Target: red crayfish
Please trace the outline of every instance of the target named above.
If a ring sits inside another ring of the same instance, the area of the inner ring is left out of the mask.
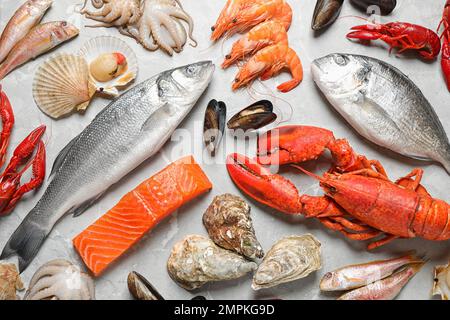
[[[441,48],[441,42],[439,36],[433,31],[422,26],[403,22],[391,22],[393,23],[381,24],[370,24],[352,27],[352,31],[347,36],[347,38],[365,40],[377,40],[379,39],[387,43],[390,47],[390,53],[393,48],[398,48],[400,54],[407,50],[417,50],[420,56],[428,61],[434,59],[439,55]]]
[[[450,239],[450,206],[446,202],[431,197],[420,183],[423,173],[422,169],[416,169],[408,175],[394,183],[389,180],[385,170],[378,161],[370,160],[354,152],[346,139],[335,139],[332,132],[322,128],[303,126],[285,126],[270,131],[258,138],[258,153],[255,161],[239,154],[228,155],[227,168],[230,176],[236,185],[246,194],[258,201],[282,212],[290,214],[302,214],[308,217],[318,218],[326,227],[342,233],[349,238],[356,240],[374,240],[367,248],[373,249],[383,245],[397,238],[407,238],[420,237],[430,240],[440,241]],[[280,175],[272,173],[261,164],[289,164],[318,179],[326,195],[322,196],[301,195],[293,183]],[[311,174],[295,164],[316,159],[323,154],[328,149],[333,157],[334,166],[322,177]]]
[[[11,159],[4,172],[0,174],[0,216],[5,215],[12,211],[23,195],[39,187],[43,182],[45,178],[46,160],[46,155],[44,143],[41,139],[46,129],[44,124],[30,133],[18,146],[15,150]],[[6,154],[10,139],[10,135],[15,121],[13,111],[10,102],[0,85],[0,115],[3,126],[0,136],[0,167],[4,166]],[[32,166],[32,176],[30,181],[21,185],[21,176]]]
[[[444,30],[442,34],[442,41],[443,39],[442,48],[442,53],[441,62],[442,68],[446,81],[449,92],[450,90],[450,0],[447,0],[445,6],[442,19],[439,25],[438,30],[443,26]]]

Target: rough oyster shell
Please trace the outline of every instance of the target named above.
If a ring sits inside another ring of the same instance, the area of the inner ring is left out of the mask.
[[[292,236],[286,237],[280,240],[269,250],[254,276],[253,281],[252,288],[256,290],[273,287],[283,283],[290,282],[307,276],[311,273],[321,268],[321,244],[314,236],[307,234],[302,236]]]
[[[93,38],[86,42],[80,50],[80,55],[84,57],[88,65],[102,54],[109,53],[118,52],[125,56],[127,61],[127,71],[118,77],[106,82],[97,81],[93,79],[97,91],[114,97],[119,95],[118,89],[125,87],[137,77],[139,67],[137,58],[133,50],[122,40],[111,36],[102,36]]]
[[[33,94],[35,102],[42,112],[53,118],[59,118],[75,111],[84,111],[89,104],[91,99],[95,92],[95,86],[89,74],[88,65],[85,59],[77,55],[63,53],[54,55],[40,66],[35,76],[33,86]]]
[[[189,235],[181,241],[176,244],[173,248],[167,264],[168,272],[171,278],[175,281],[182,287],[188,290],[193,290],[199,288],[208,282],[236,279],[241,277],[257,268],[256,263],[247,260],[241,256],[228,250],[223,249],[214,244],[214,242],[204,236],[196,235]]]
[[[128,276],[127,281],[128,287],[130,292],[135,299],[140,300],[166,300],[162,296],[150,283],[147,279],[138,273],[133,270]]]
[[[256,237],[252,222],[250,215],[250,205],[239,197],[229,194],[224,195],[216,196],[211,204],[203,215],[203,222],[207,230],[210,237],[217,245],[226,249],[232,250],[250,259],[261,258],[264,256],[263,250]]]
[[[437,266],[435,267],[434,276],[434,283],[432,291],[432,295],[440,295],[442,300],[449,300],[450,294],[450,261],[449,264],[441,266]]]
[[[46,263],[38,269],[32,278],[28,289],[24,298],[26,300],[95,300],[95,292],[94,283],[92,279],[88,274],[81,272],[79,267],[66,260],[61,259],[57,259]]]
[[[16,266],[13,264],[0,264],[0,300],[19,300],[18,295],[17,297],[16,291],[20,291],[24,289],[24,286],[22,282]]]

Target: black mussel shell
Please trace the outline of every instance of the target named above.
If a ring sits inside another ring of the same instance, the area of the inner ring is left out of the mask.
[[[206,109],[205,114],[203,134],[204,142],[211,155],[211,156],[215,156],[216,151],[219,144],[223,136],[225,127],[226,115],[226,107],[225,103],[221,101],[217,101],[213,99],[209,103]]]
[[[313,30],[317,31],[329,26],[336,21],[339,16],[344,0],[317,0],[313,16],[311,27]]]
[[[128,275],[127,281],[129,290],[133,297],[137,300],[165,300],[159,292],[149,283],[147,279],[138,273],[134,271]]]
[[[191,299],[192,301],[201,300],[208,300],[203,296],[196,296]]]
[[[271,102],[267,100],[262,100],[255,103],[244,109],[235,115],[228,121],[227,125],[229,129],[234,130],[241,129],[245,131],[250,130],[255,130],[263,127],[273,122],[277,119],[277,115],[273,111],[273,106]]]
[[[383,15],[387,15],[391,13],[395,8],[397,4],[397,0],[351,0],[351,2],[354,6],[367,13],[373,13],[371,12],[367,12],[370,6],[378,6],[380,9],[380,13]]]

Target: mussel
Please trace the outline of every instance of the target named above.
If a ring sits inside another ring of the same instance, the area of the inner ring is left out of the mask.
[[[208,282],[237,279],[257,269],[256,263],[247,260],[243,257],[231,251],[219,247],[212,241],[204,236],[196,235],[189,235],[181,241],[175,244],[173,248],[167,264],[168,273],[173,280],[182,287],[188,290],[193,290],[199,288]]]
[[[344,0],[317,0],[313,16],[311,27],[313,30],[317,31],[329,26],[335,22],[339,16]]]
[[[226,249],[234,251],[250,259],[261,258],[264,256],[263,250],[256,237],[250,213],[250,208],[249,204],[239,197],[231,194],[224,194],[216,197],[203,215],[203,222],[211,239],[219,246]]]
[[[369,14],[373,11],[376,11],[373,13],[378,13],[377,10],[379,7],[379,13],[381,13],[381,15],[387,15],[391,13],[395,8],[397,4],[397,0],[351,0],[351,3],[356,7],[365,12]]]
[[[212,156],[215,156],[216,151],[224,133],[226,117],[226,106],[224,102],[212,99],[209,103],[206,109],[204,123],[203,136],[205,145]]]
[[[150,283],[147,279],[137,272],[133,271],[129,273],[127,281],[129,290],[133,297],[137,300],[166,300],[162,296]]]
[[[229,129],[234,130],[240,129],[245,131],[250,130],[256,130],[265,126],[273,122],[277,119],[277,115],[273,111],[273,105],[270,101],[266,100],[261,100],[247,107],[235,115],[228,121],[227,125]]]
[[[283,283],[290,282],[307,276],[311,273],[321,268],[321,244],[314,236],[308,234],[301,236],[288,236],[278,241],[269,251],[255,273],[253,280],[252,288],[256,290],[273,287]]]

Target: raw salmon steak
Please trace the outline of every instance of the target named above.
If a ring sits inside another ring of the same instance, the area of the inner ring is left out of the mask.
[[[152,177],[141,184],[135,189],[124,196],[119,203],[94,223],[73,239],[73,243],[77,251],[87,266],[95,276],[99,276],[101,273],[162,220],[187,202],[208,191],[212,188],[212,184],[191,155],[173,163]]]

